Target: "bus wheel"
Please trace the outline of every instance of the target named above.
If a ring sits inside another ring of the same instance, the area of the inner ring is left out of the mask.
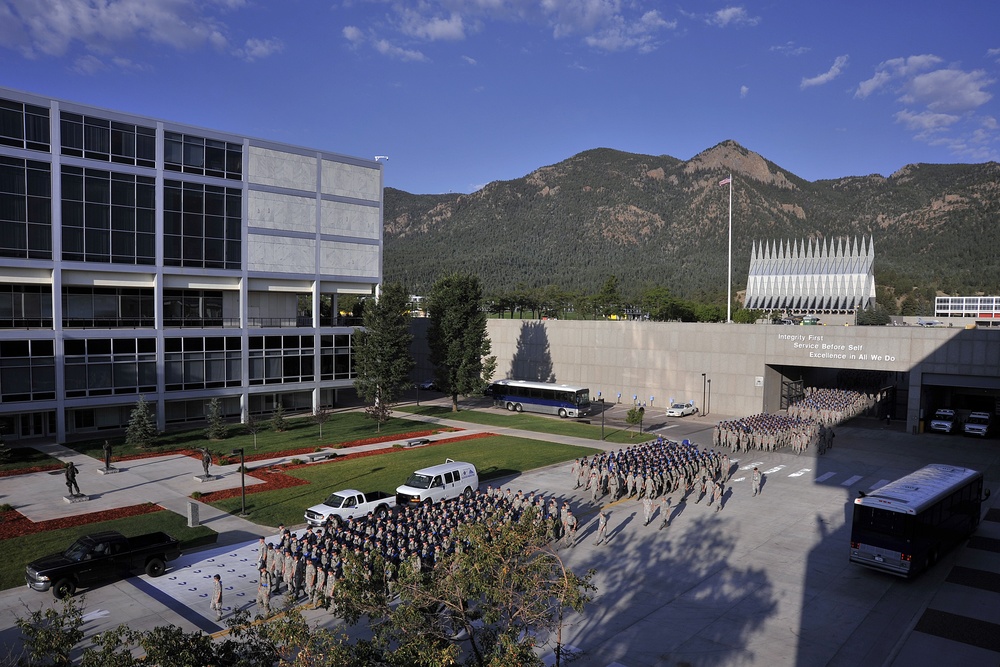
[[[514,407],[515,412],[519,413],[523,411],[522,405],[520,403],[516,403]]]
[[[565,409],[561,408],[558,411],[558,416],[561,418],[566,418],[567,416],[567,412]]]
[[[509,411],[514,411],[514,407],[512,403],[508,402],[506,405],[506,409]]]

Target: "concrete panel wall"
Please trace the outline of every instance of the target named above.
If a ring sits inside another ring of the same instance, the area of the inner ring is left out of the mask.
[[[373,272],[377,272],[379,265],[379,246],[374,245],[327,241],[321,241],[321,262],[320,271],[325,274],[335,274],[344,276],[373,277]]]
[[[315,243],[313,239],[303,238],[293,238],[255,234],[249,234],[248,239],[248,270],[279,273],[292,273],[299,274],[315,272]],[[333,273],[334,265],[329,273]]]
[[[322,160],[322,193],[348,197],[370,201],[380,201],[380,179],[378,170],[329,160]]]
[[[381,230],[379,219],[379,209],[376,207],[332,201],[322,201],[322,213],[321,232],[326,234],[371,239],[376,240],[380,238]]]
[[[315,192],[317,179],[317,161],[316,157],[250,146],[248,160],[248,181],[252,183]]]
[[[250,191],[248,197],[248,226],[276,230],[315,233],[316,227],[316,199],[312,198],[257,191]]]

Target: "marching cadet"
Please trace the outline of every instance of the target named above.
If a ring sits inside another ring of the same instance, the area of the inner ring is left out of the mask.
[[[607,540],[607,527],[609,512],[605,510],[601,510],[599,514],[597,540],[595,544],[598,545]]]
[[[271,575],[265,564],[259,567],[259,575],[256,602],[260,615],[266,618],[270,615]]]
[[[761,474],[758,468],[754,466],[752,474],[752,484],[753,496],[757,496],[760,491],[761,478]]]
[[[644,526],[648,526],[651,521],[652,517],[653,509],[653,502],[650,496],[648,494],[643,497],[642,502],[644,514]]]

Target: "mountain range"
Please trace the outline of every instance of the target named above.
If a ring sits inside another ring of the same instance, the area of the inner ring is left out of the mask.
[[[870,238],[874,242],[876,284],[900,298],[912,293],[923,301],[938,293],[1000,293],[1000,164],[909,164],[887,177],[877,174],[808,182],[733,141],[725,141],[685,161],[673,157],[636,154],[605,148],[588,150],[517,179],[494,182],[471,194],[419,195],[386,187],[384,195],[384,270],[386,281],[401,281],[414,294],[425,294],[438,277],[454,272],[478,274],[487,294],[552,285],[574,292],[594,293],[614,274],[625,297],[652,286],[666,287],[677,297],[705,302],[724,301],[728,255],[729,187],[719,183],[732,174],[733,292],[745,288],[753,244],[850,241]]]

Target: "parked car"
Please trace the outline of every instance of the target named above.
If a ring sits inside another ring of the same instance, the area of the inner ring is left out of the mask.
[[[158,532],[128,538],[116,531],[106,531],[81,537],[63,552],[49,555],[33,561],[26,566],[25,577],[28,587],[41,592],[51,590],[57,600],[72,596],[78,588],[89,587],[101,582],[122,578],[141,570],[153,578],[162,575],[166,569],[165,563],[180,556],[179,541],[164,532]]]
[[[963,431],[964,435],[969,436],[987,437],[991,430],[991,417],[990,413],[984,412],[972,412],[966,420],[963,427]]]
[[[666,410],[666,416],[671,417],[682,417],[697,414],[699,409],[691,403],[686,404],[680,403],[674,403]]]
[[[936,410],[930,422],[930,430],[937,432],[949,434],[953,433],[956,425],[958,424],[958,419],[955,410],[946,408]]]
[[[366,515],[370,512],[377,516],[388,514],[396,505],[395,497],[384,492],[376,491],[366,493],[353,489],[345,489],[330,494],[324,502],[307,509],[304,516],[308,524],[315,527],[322,526],[329,522],[339,524],[347,519]]]
[[[406,483],[396,488],[396,501],[398,506],[402,507],[408,504],[428,504],[467,495],[478,489],[479,483],[478,473],[474,464],[447,459],[445,463],[418,470],[411,474]]]
[[[415,387],[421,390],[436,391],[437,387],[435,381],[432,379],[428,379],[422,381],[415,384]]]

